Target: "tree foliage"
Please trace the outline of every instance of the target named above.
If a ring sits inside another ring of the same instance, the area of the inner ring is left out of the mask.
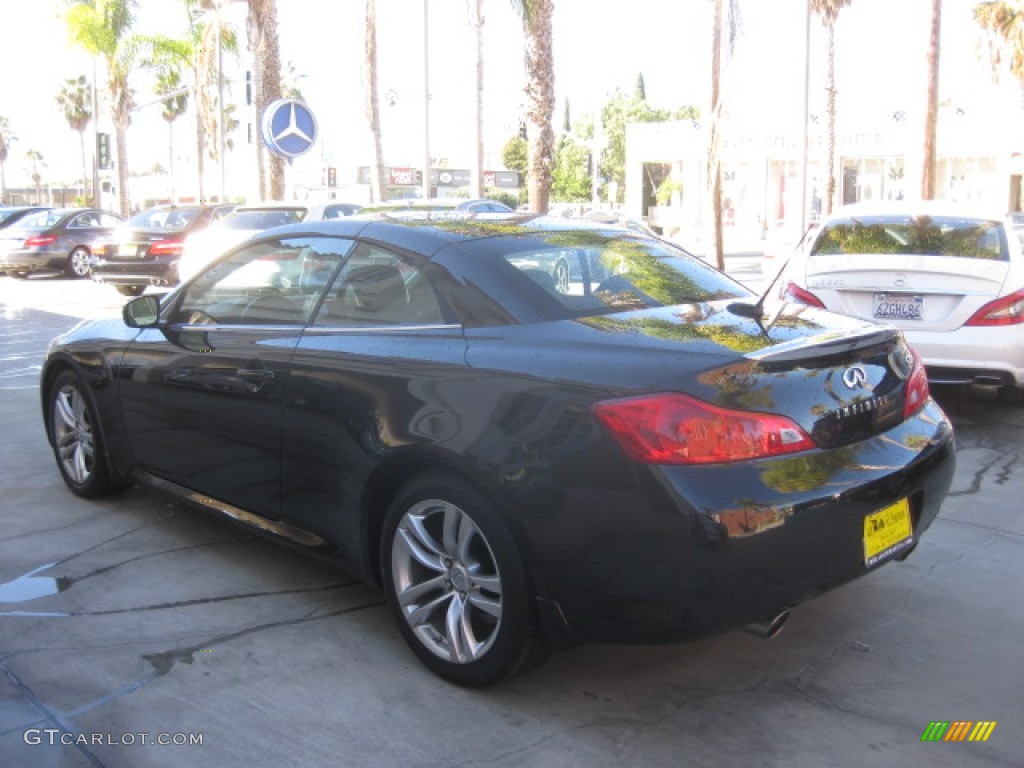
[[[1024,5],[1018,0],[1001,0],[989,2],[979,2],[974,8],[973,13],[975,21],[985,33],[988,54],[994,73],[997,77],[1001,71],[1006,70],[1024,84]]]
[[[570,202],[585,201],[590,199],[592,190],[592,180],[587,168],[588,148],[569,135],[564,135],[559,141],[552,183],[552,196],[555,200]]]
[[[698,119],[700,112],[695,106],[685,106],[673,111],[651,107],[640,95],[642,90],[638,88],[629,96],[617,88],[603,106],[601,113],[603,135],[606,143],[601,153],[599,166],[600,174],[606,182],[616,182],[619,196],[613,202],[620,202],[624,199],[625,181],[626,126],[631,123],[663,122],[669,120]]]

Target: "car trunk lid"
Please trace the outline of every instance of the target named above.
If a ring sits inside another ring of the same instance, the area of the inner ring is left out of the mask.
[[[805,274],[806,285],[831,311],[891,323],[905,330],[947,331],[961,327],[977,309],[998,296],[1006,281],[1010,262],[970,258],[926,256],[914,254],[829,254],[808,256]]]

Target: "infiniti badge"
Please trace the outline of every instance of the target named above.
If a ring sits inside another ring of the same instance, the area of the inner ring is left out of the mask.
[[[842,378],[845,385],[852,390],[862,388],[866,385],[867,379],[867,374],[864,368],[859,365],[855,365],[844,371]]]

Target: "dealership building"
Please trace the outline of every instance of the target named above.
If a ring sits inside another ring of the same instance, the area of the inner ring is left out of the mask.
[[[806,163],[806,210],[801,217],[801,201],[804,197],[804,133],[800,118],[786,122],[778,112],[775,119],[725,120],[721,150],[724,218],[726,225],[763,233],[778,227],[795,228],[821,214],[827,181],[825,170],[826,121],[823,115],[808,121]],[[983,104],[983,109],[943,102],[938,112],[936,198],[967,202],[1002,211],[1022,210],[1021,181],[1024,174],[1024,112],[1018,90],[1013,98]],[[708,127],[695,121],[629,124],[626,139],[626,214],[645,219],[667,233],[710,226],[711,208],[707,181]],[[836,135],[836,205],[873,200],[893,200],[920,196],[924,136],[923,117],[896,109],[838,117]]]

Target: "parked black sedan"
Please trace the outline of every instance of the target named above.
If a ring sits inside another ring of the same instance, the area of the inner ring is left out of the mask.
[[[108,236],[124,219],[120,216],[108,211],[89,208],[56,208],[38,210],[23,217],[13,225],[0,230],[0,268],[17,277],[26,277],[30,273],[49,270],[62,271],[73,277],[84,278],[90,275],[90,261],[94,244],[98,239]]]
[[[233,210],[235,206],[229,204],[185,205],[174,204],[153,207],[134,216],[108,238],[97,243],[90,265],[93,280],[114,286],[123,295],[138,296],[149,286],[169,286],[178,283],[178,263],[183,251],[185,238],[190,234],[201,230]]]
[[[777,631],[793,606],[909,554],[938,513],[955,468],[951,423],[930,396],[922,364],[896,329],[796,304],[762,305],[752,293],[687,253],[646,235],[586,222],[518,216],[445,216],[362,216],[276,228],[241,244],[166,296],[147,295],[127,303],[122,318],[87,322],[52,342],[40,382],[45,427],[60,471],[73,493],[97,498],[136,480],[335,562],[382,586],[403,636],[426,666],[459,685],[488,685],[526,668],[544,652],[584,641],[665,642],[746,626],[767,637]],[[577,278],[559,288],[544,265],[568,259]]]

